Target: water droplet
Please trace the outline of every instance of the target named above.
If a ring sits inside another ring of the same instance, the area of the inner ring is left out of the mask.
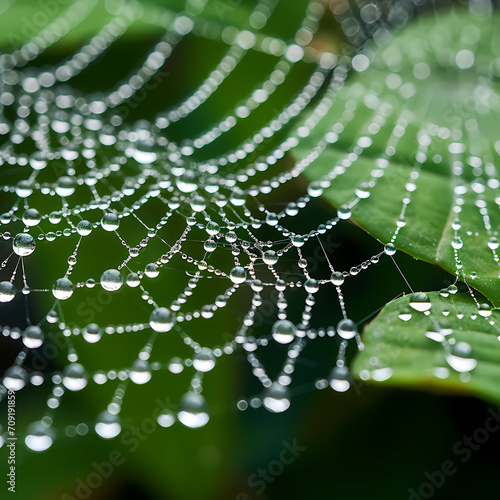
[[[24,224],[29,227],[38,225],[39,224],[41,220],[41,216],[39,212],[35,209],[31,208],[26,210],[23,214],[22,219]]]
[[[348,390],[351,384],[351,380],[350,375],[348,368],[344,365],[345,366],[335,366],[331,371],[328,378],[329,383],[332,388],[333,389],[338,392],[344,392]]]
[[[345,277],[344,279],[343,273],[336,271],[331,274],[331,279],[332,283],[336,286],[340,286],[344,283]]]
[[[76,363],[72,363],[65,366],[63,372],[63,376],[62,383],[68,390],[73,391],[79,391],[83,389],[87,384],[88,380],[88,375],[83,365]]]
[[[146,360],[136,359],[133,363],[131,369],[129,373],[130,380],[136,384],[144,384],[148,382],[151,378],[152,374],[151,373],[149,364]]]
[[[484,303],[482,305],[481,303],[478,313],[483,317],[487,317],[491,316],[492,312],[490,304]]]
[[[27,256],[33,253],[36,247],[36,243],[34,239],[30,234],[24,233],[20,233],[16,235],[13,241],[13,250],[17,255],[22,256]]]
[[[24,332],[23,338],[23,342],[26,347],[33,349],[40,347],[43,343],[44,335],[40,327],[35,325],[30,325],[32,326],[28,326]]]
[[[291,321],[287,320],[279,320],[274,323],[271,331],[273,337],[275,341],[281,344],[287,344],[293,341],[296,335],[296,327]]]
[[[280,413],[285,411],[289,408],[290,404],[290,392],[288,388],[277,382],[273,382],[270,387],[265,389],[263,395],[263,403],[265,408],[269,411],[275,413]]]
[[[290,236],[290,240],[293,246],[297,247],[301,247],[304,245],[305,241],[305,237],[301,235],[297,234],[294,234]]]
[[[412,294],[409,304],[414,310],[421,312],[427,311],[431,308],[431,304],[428,297],[425,293],[421,292],[417,292]]]
[[[77,231],[79,235],[84,236],[88,236],[92,231],[92,224],[87,220],[81,220],[77,225]]]
[[[491,237],[488,242],[488,245],[490,249],[495,250],[499,247],[499,242],[497,238],[495,237]]]
[[[186,193],[190,193],[195,191],[198,187],[196,175],[193,171],[188,170],[176,179],[176,183],[177,187],[181,192]]]
[[[40,421],[36,421],[29,425],[26,431],[25,443],[27,447],[33,451],[40,452],[47,450],[51,446],[53,442],[53,436],[50,428],[45,425]]]
[[[337,325],[337,332],[340,337],[347,340],[352,338],[356,335],[357,331],[356,324],[352,320],[348,319],[342,319]]]
[[[96,323],[90,323],[83,329],[82,333],[84,340],[85,340],[89,343],[95,343],[99,341],[102,335],[102,333],[99,327]]]
[[[216,250],[217,246],[217,245],[216,241],[209,239],[204,242],[204,250],[208,252],[212,252]]]
[[[126,283],[128,286],[133,288],[139,286],[140,282],[140,279],[137,273],[132,272],[127,276],[126,281]]]
[[[209,408],[208,404],[202,395],[192,392],[188,392],[182,397],[179,405],[178,416],[179,421],[187,427],[194,428],[199,428],[205,426],[209,419]]]
[[[266,223],[271,226],[275,226],[278,224],[279,220],[279,218],[277,214],[272,212],[269,212],[266,217]]]
[[[121,274],[118,270],[114,269],[108,269],[102,274],[100,279],[100,283],[103,288],[108,291],[116,291],[120,289],[123,284],[123,278]]]
[[[395,254],[397,250],[394,244],[390,243],[387,243],[384,247],[384,253],[387,255],[391,256]]]
[[[317,280],[313,279],[308,279],[304,284],[305,289],[308,293],[312,294],[316,293],[319,289],[319,284]]]
[[[452,242],[451,243],[452,247],[457,250],[462,248],[463,246],[463,242],[461,238],[457,236],[458,237],[453,238]]]
[[[193,367],[197,370],[203,372],[207,372],[211,370],[215,365],[215,357],[211,349],[204,347],[198,352],[194,354],[193,361]]]
[[[69,299],[72,295],[74,290],[72,282],[66,277],[57,279],[53,286],[52,291],[55,298],[61,300],[65,300]]]
[[[461,341],[451,346],[451,352],[445,355],[447,363],[455,370],[459,372],[469,372],[473,370],[477,365],[477,360],[473,358],[472,353],[472,349],[471,345],[466,342]]]
[[[240,266],[235,266],[230,272],[230,278],[233,283],[238,284],[245,282],[247,275],[246,271],[244,268]]]
[[[172,426],[175,422],[175,415],[172,411],[168,409],[163,409],[159,414],[157,418],[157,421],[160,426],[166,428]]]
[[[95,428],[96,433],[100,436],[105,439],[110,439],[116,437],[121,431],[121,427],[119,417],[108,412],[108,411],[104,411],[99,414]]]
[[[119,228],[120,222],[119,218],[115,214],[111,213],[107,213],[105,214],[104,214],[101,220],[101,227],[106,231],[115,231]]]
[[[63,176],[58,179],[57,184],[55,188],[56,194],[62,197],[67,197],[72,195],[75,191],[75,187],[76,183],[75,179],[69,176]]]
[[[346,220],[350,218],[351,216],[351,211],[347,206],[343,205],[337,208],[337,216],[340,218],[338,219]]]
[[[278,257],[275,251],[271,250],[267,250],[263,255],[263,262],[267,265],[273,265],[277,263],[278,261]]]
[[[14,391],[18,391],[25,387],[27,379],[27,373],[25,369],[17,365],[13,365],[6,370],[4,376],[2,384],[9,390]]]
[[[412,316],[411,310],[408,308],[403,308],[398,316],[399,319],[406,322],[410,320],[411,320]]]
[[[1,282],[0,283],[0,302],[4,303],[9,302],[14,299],[14,298],[16,294],[16,289],[14,285],[8,281],[3,281]]]
[[[165,332],[170,331],[173,327],[175,323],[175,317],[173,313],[168,309],[164,307],[159,307],[151,313],[149,322],[152,329],[158,332]]]
[[[206,228],[205,228],[208,234],[212,236],[219,234],[220,230],[220,226],[216,223],[212,221],[211,220],[208,224],[207,222]]]

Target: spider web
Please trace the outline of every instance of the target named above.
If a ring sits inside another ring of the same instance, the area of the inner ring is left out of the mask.
[[[393,32],[427,7],[426,2],[304,2],[302,19],[287,36],[269,37],[265,31],[283,11],[283,0],[262,0],[251,4],[246,24],[238,29],[225,21],[226,3],[190,0],[179,13],[158,5],[129,2],[107,2],[107,17],[98,33],[68,57],[42,59],[98,8],[98,3],[80,0],[49,22],[34,38],[9,54],[0,55],[1,85],[0,155],[3,168],[1,302],[3,336],[12,338],[16,358],[3,377],[2,397],[26,387],[46,392],[46,408],[26,432],[26,445],[37,452],[49,448],[57,434],[86,434],[91,426],[104,439],[121,433],[122,407],[131,386],[144,384],[166,372],[190,376],[177,409],[166,409],[157,418],[164,428],[178,420],[187,427],[201,427],[209,421],[209,407],[203,392],[212,372],[231,354],[246,358],[259,389],[234,403],[239,410],[261,407],[278,414],[289,407],[294,373],[306,346],[324,338],[336,346],[331,372],[308,382],[319,389],[347,390],[351,384],[346,352],[364,348],[357,329],[364,319],[352,320],[343,287],[357,275],[394,256],[399,226],[391,241],[346,269],[331,255],[338,245],[333,235],[347,224],[352,208],[374,185],[356,190],[356,197],[333,214],[316,204],[325,186],[340,174],[338,168],[304,188],[301,175],[322,153],[321,144],[304,157],[291,160],[296,150],[333,108],[341,118],[325,133],[323,144],[334,142],[357,116],[353,101],[337,96],[351,71],[362,71],[369,58],[361,51],[370,42],[384,47]],[[90,74],[99,88],[99,61],[140,21],[165,31],[132,73],[104,92],[85,87],[78,78]],[[198,63],[193,40],[218,47],[215,66],[195,89],[147,117],[140,116],[147,102],[172,78],[189,80],[189,65]],[[109,404],[91,421],[57,424],[57,409],[66,398],[91,386],[107,389]],[[263,57],[266,76],[224,108],[218,109],[223,88],[248,87],[243,67],[256,54]],[[333,291],[339,316],[333,324],[315,325],[312,310],[331,305]],[[340,42],[336,50],[317,43],[322,23],[335,28]],[[121,343],[132,337],[140,343],[133,360],[121,355]],[[351,162],[370,146],[364,135],[343,160]],[[164,70],[179,51],[181,55],[171,67],[185,69],[186,79]],[[282,361],[279,370],[267,369],[266,350]],[[99,354],[100,344],[113,345],[114,359]],[[406,121],[396,122],[394,137],[403,137]],[[367,130],[380,128],[383,115],[377,115]],[[411,185],[402,207],[402,221],[413,190]],[[470,2],[471,9],[488,9],[490,3]],[[421,140],[418,154],[425,154],[428,142]],[[417,180],[420,165],[417,160],[411,178]],[[206,124],[206,116],[220,116]]]

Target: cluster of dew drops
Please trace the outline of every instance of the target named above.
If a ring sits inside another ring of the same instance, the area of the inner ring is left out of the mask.
[[[189,391],[182,397],[176,411],[165,409],[157,418],[159,426],[170,427],[177,420],[189,428],[203,427],[209,420],[209,406],[203,395],[202,375],[215,367],[220,357],[243,348],[253,373],[264,389],[260,395],[236,402],[239,411],[262,406],[273,413],[284,412],[290,405],[292,376],[296,362],[308,341],[322,336],[339,338],[338,355],[328,376],[315,382],[318,390],[328,386],[342,393],[353,384],[346,362],[346,350],[350,341],[363,348],[356,324],[347,314],[342,289],[345,280],[378,263],[381,255],[394,256],[397,247],[390,241],[379,254],[345,272],[328,263],[332,274],[327,280],[312,277],[301,249],[351,216],[350,207],[340,207],[336,216],[303,235],[287,229],[284,221],[297,216],[338,174],[310,184],[307,194],[290,203],[278,214],[256,201],[297,177],[316,156],[298,161],[291,170],[243,189],[255,175],[267,171],[306,136],[332,107],[334,93],[340,89],[349,71],[348,64],[330,53],[319,54],[309,45],[327,8],[319,1],[307,3],[302,24],[298,28],[293,42],[256,36],[272,15],[279,0],[258,0],[245,30],[219,29],[212,23],[205,23],[199,10],[173,13],[161,7],[150,18],[167,28],[166,34],[127,83],[100,97],[80,95],[66,83],[88,66],[144,13],[133,1],[110,21],[101,32],[69,60],[50,70],[24,67],[90,13],[93,3],[78,1],[72,16],[58,24],[58,18],[37,39],[11,54],[0,55],[0,106],[16,116],[13,122],[2,116],[0,132],[6,139],[0,148],[2,167],[16,166],[28,172],[23,179],[3,186],[4,197],[16,199],[0,219],[5,229],[0,236],[11,246],[0,267],[0,305],[3,309],[21,293],[27,302],[38,293],[53,294],[54,305],[37,325],[28,316],[24,330],[2,324],[3,335],[23,342],[24,348],[4,374],[2,394],[52,382],[46,415],[27,428],[25,442],[31,450],[48,450],[56,436],[53,415],[66,391],[81,391],[92,381],[98,385],[117,380],[117,388],[107,408],[99,414],[93,429],[103,438],[114,438],[121,433],[120,413],[128,382],[145,385],[163,365],[150,360],[156,336],[178,334],[193,351],[191,359],[172,358],[166,367],[174,374],[192,367],[195,373]],[[176,108],[159,114],[153,123],[143,121],[134,127],[127,126],[113,109],[135,95],[153,77],[181,40],[192,32],[225,43],[229,49],[221,62],[195,93]],[[203,134],[180,145],[167,140],[164,132],[170,125],[185,118],[211,96],[251,49],[278,58],[274,71],[245,102]],[[192,162],[190,156],[228,131],[262,104],[287,78],[295,63],[315,61],[311,77],[296,99],[277,117],[236,150],[204,163]],[[92,323],[72,328],[64,322],[62,311],[80,289],[102,289],[113,294],[124,286],[140,290],[142,299],[152,307],[148,322],[115,326]],[[87,343],[96,343],[106,334],[144,331],[152,336],[128,369],[90,374],[80,360],[70,338],[80,334]],[[242,286],[252,288],[251,306],[234,338],[217,347],[202,346],[185,332],[181,324],[212,318]],[[127,258],[117,267],[103,271],[99,280],[72,281],[82,241],[101,231],[114,235],[127,252]],[[74,252],[67,258],[67,272],[45,289],[31,289],[24,259],[36,260],[37,246],[52,245],[61,239],[75,240]],[[28,351],[40,349],[48,340],[43,330],[52,323],[68,343],[68,363],[60,373],[44,374],[24,367]],[[187,285],[170,304],[158,303],[145,287],[146,279],[163,278],[173,257],[180,257],[190,268]],[[334,76],[324,98],[311,114],[267,156],[248,163],[231,175],[224,174],[224,167],[239,165],[262,143],[274,137],[302,114],[333,72]],[[314,329],[309,325],[320,286],[334,286],[343,316],[336,326]],[[277,317],[267,335],[258,338],[248,335],[262,302],[264,288],[277,291]],[[200,283],[215,276],[228,282],[226,292],[192,312],[183,311]],[[257,355],[257,349],[274,342],[288,347],[280,374],[272,381]],[[288,292],[302,288],[306,293],[300,324],[288,320]],[[159,239],[167,250],[143,269],[134,268],[134,259]],[[140,219],[140,211],[152,201],[162,203],[166,210],[153,228]],[[135,246],[121,236],[129,218],[143,225],[146,236]],[[274,267],[284,258],[292,259],[303,273],[300,279],[285,280]],[[223,248],[231,250],[233,264],[224,270],[210,264],[209,256]],[[365,22],[374,26],[382,16],[376,4],[368,2],[360,11]],[[196,233],[205,253],[201,260],[185,252],[184,244]],[[46,183],[36,179],[50,170],[55,161],[65,164],[65,172]],[[182,218],[186,227],[174,243],[168,239],[168,224]],[[65,428],[68,437],[89,433],[89,426],[83,422]],[[263,227],[279,232],[276,241],[260,241],[258,231]],[[60,200],[61,208],[44,214],[43,199]],[[417,311],[425,311],[427,298],[416,295],[410,305]],[[341,28],[351,30],[355,17],[343,11]],[[71,205],[71,199],[84,192],[92,196],[86,204]],[[37,147],[30,155],[17,151],[29,138]],[[260,280],[258,264],[263,264],[274,280]],[[111,159],[98,156],[102,148],[113,150]],[[80,159],[88,169],[80,175],[75,166]],[[127,177],[121,171],[133,164],[135,175]],[[342,129],[334,129],[326,139],[331,143]],[[371,144],[366,138],[356,146],[361,150]],[[460,367],[459,352],[449,359]],[[358,190],[359,198],[370,196],[368,191]],[[119,180],[121,188],[112,188]]]

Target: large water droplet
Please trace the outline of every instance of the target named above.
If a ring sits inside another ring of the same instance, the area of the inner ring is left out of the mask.
[[[243,267],[239,266],[235,266],[230,272],[230,278],[233,283],[238,284],[245,282],[247,275],[246,271]]]
[[[90,323],[83,329],[82,333],[84,340],[85,340],[89,343],[95,343],[99,341],[102,335],[102,333],[99,327],[96,323]]]
[[[336,286],[341,286],[344,282],[344,277],[343,273],[336,271],[334,271],[331,275],[331,279],[332,283]]]
[[[337,325],[337,332],[340,337],[347,340],[352,338],[356,335],[357,331],[356,324],[352,320],[348,319],[341,319]]]
[[[4,377],[2,382],[5,387],[9,390],[14,391],[18,391],[25,387],[27,379],[27,373],[25,369],[17,365],[15,365],[8,368],[5,372]]]
[[[23,214],[22,219],[24,224],[29,227],[38,225],[39,224],[41,220],[41,216],[37,209],[32,208],[28,208]]]
[[[351,380],[349,371],[346,366],[335,366],[331,371],[328,377],[329,384],[335,391],[340,392],[344,392],[348,390],[351,384]]]
[[[133,363],[131,369],[129,373],[129,377],[132,381],[137,384],[143,384],[148,382],[151,378],[151,373],[149,364],[146,360],[136,359]]]
[[[34,349],[39,347],[43,344],[44,336],[43,332],[42,332],[41,328],[35,325],[30,325],[32,326],[28,326],[24,332],[23,338],[23,342],[25,346],[31,349]]]
[[[13,243],[13,250],[17,255],[22,256],[27,256],[33,253],[36,247],[36,243],[34,239],[30,234],[26,233],[20,233],[14,238]]]
[[[427,311],[431,308],[431,304],[429,298],[425,293],[421,292],[417,292],[412,294],[411,298],[409,303],[410,307],[417,311],[422,312]]]
[[[271,250],[267,250],[263,255],[263,262],[267,265],[273,265],[277,263],[278,261],[278,257],[275,251]]]
[[[53,286],[52,291],[55,298],[61,300],[65,300],[69,299],[72,295],[74,290],[72,282],[66,277],[57,279]]]
[[[77,231],[79,235],[84,236],[88,236],[92,231],[92,224],[87,220],[81,220],[77,225]]]
[[[266,388],[263,394],[263,403],[265,408],[269,411],[275,413],[280,413],[285,411],[289,408],[290,404],[290,392],[288,388],[277,382],[273,382],[268,388]]]
[[[173,313],[168,309],[164,307],[159,307],[151,313],[149,322],[152,329],[158,332],[166,332],[172,329],[175,323],[175,317]]]
[[[208,348],[204,347],[198,352],[194,355],[193,360],[193,367],[197,370],[203,372],[207,372],[211,370],[215,365],[215,357],[212,350]]]
[[[111,231],[116,231],[119,227],[120,221],[116,214],[110,213],[105,213],[102,218],[101,221],[101,227],[105,230],[110,232]]]
[[[473,370],[477,365],[477,360],[473,358],[472,349],[471,345],[466,342],[461,341],[451,346],[450,353],[446,354],[446,360],[449,365],[455,370],[459,372],[469,372]]]
[[[279,320],[274,323],[271,331],[273,337],[276,342],[283,344],[287,344],[293,341],[295,337],[296,333],[296,327],[291,321],[287,320]]]
[[[121,427],[119,417],[108,412],[109,411],[104,411],[99,414],[95,428],[96,433],[103,438],[110,439],[116,437],[121,431]]]
[[[16,289],[14,285],[8,281],[3,281],[1,282],[0,283],[0,302],[4,303],[9,302],[14,299],[14,298],[16,294]]]
[[[179,421],[189,428],[199,428],[205,426],[209,419],[209,408],[208,404],[202,395],[193,392],[189,392],[182,397],[179,405],[178,416]]]
[[[53,442],[53,437],[52,433],[49,428],[40,421],[36,421],[29,425],[26,431],[25,443],[27,447],[33,451],[40,452],[47,450],[51,446]]]
[[[69,390],[74,391],[78,391],[83,389],[87,385],[88,379],[88,375],[83,365],[76,363],[71,363],[66,366],[63,371],[63,377],[62,381],[64,386]]]
[[[391,256],[395,254],[397,250],[394,244],[390,243],[387,243],[384,247],[384,253],[387,255]]]
[[[62,197],[67,197],[71,195],[75,192],[75,187],[76,183],[75,179],[69,176],[63,176],[58,179],[57,184],[55,188],[56,194]]]
[[[100,283],[103,288],[108,291],[116,291],[120,289],[123,283],[123,278],[121,274],[118,270],[114,269],[108,269],[102,274],[100,279]]]

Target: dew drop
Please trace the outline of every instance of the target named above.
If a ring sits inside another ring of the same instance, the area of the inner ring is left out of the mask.
[[[65,300],[69,299],[72,295],[74,290],[72,282],[66,277],[57,279],[53,286],[52,291],[55,298],[61,300]]]
[[[89,343],[95,343],[99,341],[102,335],[102,333],[99,327],[96,323],[91,323],[84,327],[84,328],[82,332],[82,335],[85,341]]]
[[[181,399],[179,404],[178,417],[179,421],[187,427],[192,428],[200,428],[207,424],[209,420],[209,408],[208,404],[202,395],[192,392],[187,392]]]
[[[173,327],[175,323],[175,317],[173,313],[168,309],[164,307],[159,307],[151,313],[149,322],[152,329],[158,332],[165,332],[170,331]]]
[[[103,288],[108,291],[116,291],[120,289],[123,284],[123,278],[121,274],[118,270],[114,269],[108,269],[102,274],[100,279],[100,283]]]
[[[245,282],[247,275],[246,271],[243,267],[239,266],[235,266],[230,272],[230,278],[233,283],[238,284]]]
[[[330,385],[335,391],[340,392],[344,392],[348,390],[351,384],[351,380],[350,375],[348,368],[344,365],[345,366],[335,366],[331,371],[328,377],[328,381]]]
[[[63,372],[63,376],[62,383],[68,390],[73,391],[79,391],[83,389],[87,384],[88,380],[88,375],[83,365],[76,363],[72,363],[65,366]]]
[[[84,236],[88,236],[92,231],[92,224],[87,220],[81,220],[77,225],[77,231],[79,235]]]
[[[347,340],[351,339],[357,334],[357,329],[356,325],[352,320],[348,319],[342,319],[337,325],[337,332],[340,337]]]
[[[412,294],[409,304],[414,310],[421,312],[427,311],[431,308],[431,304],[428,297],[425,293],[421,292],[416,293]]]
[[[26,347],[33,349],[40,347],[43,343],[44,335],[40,327],[35,325],[30,325],[32,326],[28,326],[24,332],[23,338],[23,342]]]
[[[104,230],[109,232],[114,231],[116,231],[119,227],[120,221],[116,214],[111,213],[107,213],[105,214],[104,214],[101,220],[101,225]]]
[[[150,369],[149,363],[145,360],[137,359],[133,362],[129,375],[130,380],[136,384],[145,384],[150,380],[152,375]]]
[[[285,411],[289,408],[290,404],[290,392],[288,388],[277,382],[273,382],[269,387],[264,390],[263,395],[263,404],[265,408],[269,411],[273,413],[280,413]]]
[[[207,372],[211,370],[215,365],[215,357],[212,350],[208,348],[204,347],[198,352],[194,355],[193,360],[193,367],[198,371],[203,372]]]
[[[36,421],[29,425],[26,431],[25,443],[27,447],[33,451],[40,452],[47,450],[51,446],[53,442],[53,436],[49,428],[40,421]]]
[[[24,233],[20,233],[16,235],[13,241],[13,250],[17,255],[22,256],[27,256],[33,253],[36,247],[36,243],[34,239],[30,234]]]
[[[162,427],[167,428],[171,426],[175,423],[175,415],[172,411],[168,409],[163,409],[159,414],[157,418],[157,420],[158,424]]]
[[[271,332],[273,337],[275,341],[281,344],[287,344],[293,341],[296,335],[296,327],[291,321],[287,320],[279,320],[274,323]]]
[[[345,277],[344,279],[343,273],[336,271],[331,274],[331,282],[336,286],[340,286],[344,283]]]
[[[100,436],[105,439],[110,439],[116,437],[121,431],[121,427],[119,417],[108,412],[108,411],[104,411],[99,414],[95,428],[96,433]]]
[[[449,365],[455,370],[462,373],[472,371],[477,365],[477,360],[473,358],[472,353],[472,348],[470,344],[466,342],[461,341],[451,346],[451,352],[445,355],[446,360]]]
[[[9,302],[13,300],[16,294],[16,289],[14,285],[8,281],[4,281],[0,282],[0,302],[4,303]]]
[[[392,256],[396,253],[396,249],[395,245],[391,243],[387,243],[384,247],[384,253],[387,255]]]
[[[23,214],[22,219],[24,224],[29,227],[38,225],[39,224],[41,220],[41,216],[39,212],[35,209],[31,208],[26,210]]]
[[[9,390],[14,391],[18,391],[25,387],[27,379],[27,373],[25,369],[17,365],[15,365],[8,368],[5,372],[2,384]]]

